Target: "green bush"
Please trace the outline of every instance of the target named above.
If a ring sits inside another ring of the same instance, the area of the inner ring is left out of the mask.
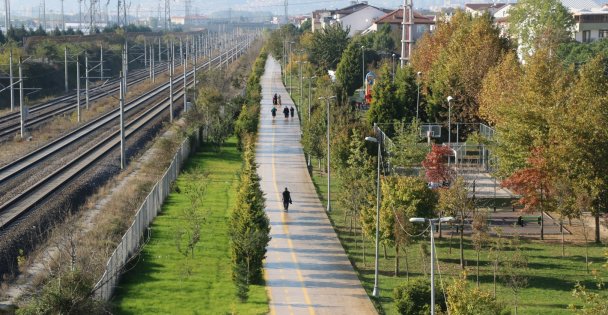
[[[393,296],[395,300],[396,309],[399,314],[416,315],[425,315],[430,313],[430,301],[431,293],[429,280],[421,278],[417,278],[395,288],[393,292]],[[436,284],[435,287],[435,297],[436,311],[446,311],[446,303],[443,292],[440,286]]]

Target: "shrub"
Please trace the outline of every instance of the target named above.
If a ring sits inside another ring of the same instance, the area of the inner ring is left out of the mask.
[[[393,294],[395,301],[396,309],[399,314],[416,315],[425,315],[430,313],[430,299],[431,293],[429,280],[421,278],[417,278],[395,288]],[[436,311],[442,310],[442,312],[446,310],[446,303],[443,292],[440,287],[436,283],[435,288],[435,295]]]

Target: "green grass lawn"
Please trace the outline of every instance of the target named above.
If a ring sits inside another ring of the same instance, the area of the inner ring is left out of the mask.
[[[264,286],[250,286],[250,299],[245,303],[239,302],[235,295],[236,290],[231,277],[231,263],[228,232],[229,214],[236,197],[235,187],[238,181],[237,173],[241,166],[241,157],[236,148],[236,139],[232,138],[219,153],[205,146],[191,157],[177,181],[180,193],[172,192],[163,206],[162,212],[151,225],[152,233],[151,241],[145,247],[136,264],[122,279],[115,295],[116,314],[265,314],[269,311],[268,300]],[[181,211],[191,203],[184,193],[189,181],[200,179],[203,173],[207,174],[203,204],[205,220],[201,230],[201,239],[195,250],[195,259],[186,259],[177,251],[175,237],[177,230],[185,223]],[[185,274],[186,269],[190,269],[190,275]]]
[[[569,304],[581,303],[572,296],[572,289],[577,281],[581,281],[589,288],[594,288],[593,276],[585,272],[584,246],[567,245],[565,258],[561,257],[561,244],[542,243],[537,241],[522,241],[522,246],[528,259],[528,269],[521,272],[528,276],[528,286],[522,290],[518,297],[520,301],[518,310],[520,314],[573,314],[567,308]],[[374,245],[371,239],[365,240],[365,251],[366,255],[364,264],[361,237],[359,233],[355,234],[349,231],[349,225],[345,221],[345,213],[336,204],[332,193],[332,211],[330,218],[351,261],[354,265],[367,292],[371,295],[374,279]],[[379,283],[381,299],[373,299],[380,314],[397,314],[392,297],[392,289],[406,281],[403,255],[400,262],[400,277],[394,277],[395,264],[394,251],[388,247],[386,259],[381,248],[380,255],[380,272]],[[443,280],[451,281],[451,278],[460,274],[458,240],[456,236],[451,240],[444,235],[443,240],[436,240],[437,255]],[[423,264],[420,246],[416,244],[408,247],[407,252],[410,277],[428,277],[429,265],[427,256]],[[491,291],[493,287],[492,270],[489,263],[488,250],[483,250],[480,255],[480,279],[481,287]],[[476,254],[469,240],[465,242],[465,257],[467,264],[468,279],[474,284],[476,278],[475,273]],[[606,260],[603,256],[605,246],[589,245],[589,252],[592,263],[591,269],[599,269]],[[327,188],[327,178],[315,171],[313,175],[313,180],[323,203],[326,204]],[[504,304],[511,305],[513,300],[513,292],[503,284],[503,280],[498,279],[497,298]],[[338,179],[332,176],[332,192],[338,190]],[[424,244],[430,243],[425,239]]]

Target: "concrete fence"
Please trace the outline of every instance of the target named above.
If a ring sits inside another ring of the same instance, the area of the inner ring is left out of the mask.
[[[137,253],[145,237],[146,232],[150,224],[160,211],[163,203],[170,192],[171,185],[177,178],[184,163],[187,159],[191,151],[197,147],[200,142],[200,135],[197,133],[193,140],[187,139],[181,144],[170,165],[162,177],[155,185],[138,210],[130,227],[123,236],[121,241],[116,248],[108,260],[104,274],[95,286],[95,294],[98,299],[108,301],[111,297],[127,262]]]

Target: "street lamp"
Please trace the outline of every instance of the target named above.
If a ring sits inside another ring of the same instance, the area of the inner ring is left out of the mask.
[[[420,86],[420,77],[422,73],[423,72],[418,71],[417,74],[417,96],[416,111],[416,115],[417,121],[419,118],[419,98],[420,92],[419,94]]]
[[[303,86],[302,69],[302,64],[305,64],[309,62],[307,61],[297,61],[297,62],[299,65],[300,84],[300,105],[302,105],[303,101]]]
[[[380,188],[380,178],[381,144],[376,137],[365,137],[365,141],[373,142],[374,143],[378,143],[378,150],[377,157],[378,161],[377,165],[377,184],[376,216],[375,251],[375,262],[374,281],[374,285],[372,294],[375,298],[379,296],[378,278],[379,267],[378,269],[379,259],[379,226]]]
[[[448,116],[448,145],[452,146],[451,145],[451,102],[453,99],[452,95],[447,97],[449,111]]]
[[[431,279],[430,278],[431,286],[431,315],[435,315],[435,301],[434,278],[434,266],[435,256],[434,233],[434,224],[438,222],[444,223],[445,222],[450,222],[454,220],[454,217],[444,217],[431,219],[414,217],[416,218],[411,218],[408,220],[412,223],[422,223],[429,222],[430,226],[430,231],[431,253],[431,271],[430,275]]]
[[[364,89],[365,87],[365,46],[361,46],[362,52],[362,83]]]
[[[326,100],[327,114],[327,158],[326,156],[327,162],[327,190],[328,188],[327,195],[327,212],[331,212],[330,203],[330,168],[330,100],[336,98],[336,96],[331,96],[329,97],[319,97],[319,99],[322,99]]]
[[[292,72],[290,67],[289,76],[289,93],[291,96],[292,91],[292,87],[291,89],[292,83]],[[292,41],[290,42],[289,43],[289,60],[291,57],[291,50],[292,44],[294,44],[296,43]]]
[[[394,84],[395,76],[395,60],[396,54],[393,53],[392,56],[392,81]]]

